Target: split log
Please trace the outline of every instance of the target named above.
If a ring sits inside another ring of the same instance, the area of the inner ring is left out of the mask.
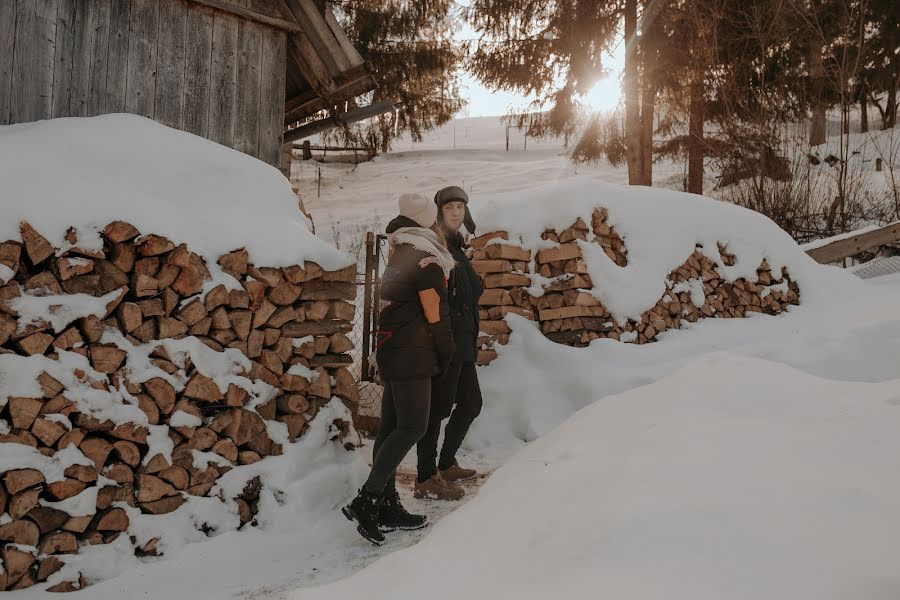
[[[142,474],[138,476],[137,497],[137,501],[141,504],[155,501],[165,497],[177,494],[177,490],[170,484],[155,476],[151,475]]]
[[[54,247],[26,221],[20,222],[20,233],[29,259],[33,265],[38,265],[55,253]]]
[[[19,397],[10,397],[8,400],[8,409],[13,427],[21,429],[29,429],[33,424],[43,405],[43,401],[38,399]]]
[[[24,517],[33,509],[38,505],[39,498],[41,490],[37,488],[30,488],[12,495],[9,499],[7,510],[13,519],[20,519]]]
[[[484,247],[487,258],[494,260],[521,261],[531,261],[531,251],[525,249],[520,247],[509,244],[489,244]]]
[[[127,531],[129,524],[129,519],[125,510],[119,507],[115,507],[107,510],[97,515],[95,529],[99,531],[113,531],[120,532]]]
[[[7,471],[4,476],[4,485],[7,492],[10,496],[14,495],[28,488],[44,483],[45,479],[42,473],[36,469],[24,468]]]
[[[10,547],[7,547],[0,550],[0,555],[3,561],[3,569],[7,578],[11,582],[18,581],[31,567],[35,561],[35,557],[29,552]]]
[[[510,273],[494,273],[485,276],[485,288],[502,288],[527,287],[531,285],[531,279],[526,275]]]
[[[33,521],[18,519],[0,525],[0,540],[28,546],[37,546],[40,539],[40,532],[38,527]]]
[[[84,482],[68,478],[61,481],[54,482],[47,484],[47,490],[53,498],[59,501],[67,499],[77,495],[84,491],[87,486]]]
[[[490,273],[507,273],[513,270],[511,263],[505,260],[480,260],[476,261],[471,261],[471,264],[476,273],[482,275]]]

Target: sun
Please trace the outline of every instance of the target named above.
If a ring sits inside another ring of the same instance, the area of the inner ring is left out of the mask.
[[[621,98],[621,86],[617,78],[610,76],[606,76],[598,81],[587,93],[582,96],[582,100],[590,110],[603,113],[613,112],[619,105]]]

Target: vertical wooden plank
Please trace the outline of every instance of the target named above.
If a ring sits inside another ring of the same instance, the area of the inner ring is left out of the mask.
[[[186,22],[188,9],[184,0],[162,0],[160,4],[159,23],[157,81],[155,97],[155,119],[165,125],[179,129],[183,128],[185,84]]]
[[[208,136],[211,78],[212,45],[213,41],[213,11],[193,4],[188,7],[186,23],[186,38],[188,51],[185,62],[184,97],[184,130],[204,137]]]
[[[223,13],[215,13],[213,25],[213,47],[211,77],[211,88],[208,138],[221,144],[231,147],[234,142],[234,128],[237,84],[236,53],[238,38],[239,20]]]
[[[19,14],[17,18],[12,84],[11,122],[16,123],[33,121],[50,118],[52,101],[54,48],[57,10],[57,0],[30,0],[26,2],[17,2]]]
[[[88,106],[88,115],[93,116],[106,112],[106,84],[109,59],[109,46],[110,18],[112,10],[112,0],[94,0],[92,46],[91,51],[92,59],[90,77],[90,92]]]
[[[234,148],[251,156],[258,157],[259,139],[260,75],[262,49],[261,48],[262,38],[267,35],[274,35],[273,31],[249,21],[244,21],[239,25],[237,56],[237,88]]]
[[[14,51],[16,35],[16,19],[17,13],[15,1],[0,2],[0,125],[10,124],[10,113],[12,86],[12,75],[14,60]]]
[[[131,0],[111,0],[109,23],[109,33],[108,54],[106,76],[106,90],[103,113],[126,112],[126,94]]]
[[[280,162],[284,122],[286,63],[287,34],[279,31],[263,37],[260,86],[259,127],[260,134],[258,156],[262,160],[278,168]]]
[[[34,34],[36,15],[36,6],[32,0],[19,1],[17,3],[15,45],[13,55],[13,65],[11,81],[10,116],[10,123],[18,123],[32,120],[30,107],[21,105],[30,99],[34,103],[37,94],[36,75],[32,71],[32,60],[36,40]]]
[[[72,82],[72,66],[74,35],[74,24],[77,5],[82,3],[78,0],[58,0],[55,50],[51,110],[51,116],[55,118],[69,116],[69,110]]]
[[[93,13],[98,0],[73,0],[75,7],[74,19],[72,25],[72,33],[73,39],[71,57],[71,66],[69,104],[67,115],[76,117],[87,116],[90,93],[90,80],[92,60],[92,46],[94,31]]]
[[[125,111],[149,118],[154,118],[155,91],[156,87],[157,47],[159,29],[158,18],[160,0],[132,0],[130,17],[126,82]]]

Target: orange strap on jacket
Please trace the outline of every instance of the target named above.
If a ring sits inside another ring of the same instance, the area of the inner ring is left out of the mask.
[[[418,293],[426,319],[431,324],[438,323],[440,320],[440,297],[437,291],[432,288],[428,288],[428,289],[420,291]]]

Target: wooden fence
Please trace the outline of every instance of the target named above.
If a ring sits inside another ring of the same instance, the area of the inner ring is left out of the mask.
[[[834,263],[848,257],[854,256],[873,249],[900,241],[900,222],[895,222],[882,228],[837,240],[822,246],[808,250],[807,254],[819,263],[826,264]]]

